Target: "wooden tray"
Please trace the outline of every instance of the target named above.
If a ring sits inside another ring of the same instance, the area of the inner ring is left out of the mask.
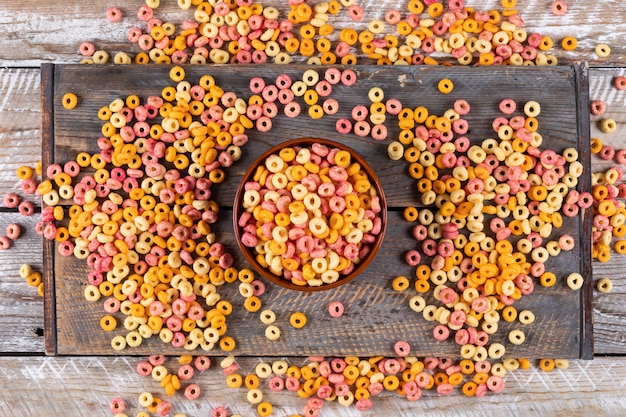
[[[497,105],[503,98],[512,98],[520,105],[531,99],[540,102],[542,111],[539,120],[544,146],[559,151],[567,147],[578,148],[585,171],[578,189],[590,190],[588,94],[587,68],[579,65],[569,67],[536,68],[394,67],[357,67],[358,81],[353,87],[336,86],[332,96],[340,102],[340,113],[313,121],[306,114],[294,119],[278,116],[270,133],[248,132],[251,140],[244,148],[244,157],[227,170],[227,180],[215,189],[215,197],[222,208],[219,221],[214,228],[220,241],[236,256],[236,266],[246,267],[233,239],[230,211],[236,185],[250,163],[267,148],[287,139],[308,136],[326,138],[346,143],[366,158],[375,169],[382,182],[390,209],[387,235],[377,258],[361,276],[340,288],[314,293],[305,293],[284,289],[268,283],[262,305],[275,311],[282,336],[277,342],[267,341],[258,314],[245,312],[235,284],[222,287],[219,293],[234,304],[234,312],[228,319],[228,334],[236,339],[238,346],[233,353],[239,356],[370,355],[393,355],[393,344],[400,339],[409,341],[415,355],[458,356],[459,348],[452,339],[439,343],[432,338],[433,324],[409,309],[408,300],[416,291],[394,292],[389,284],[396,275],[414,276],[414,269],[403,263],[403,254],[417,245],[410,233],[411,224],[402,219],[403,207],[419,204],[419,195],[403,161],[392,162],[386,155],[387,142],[377,142],[369,138],[337,134],[334,128],[337,117],[348,117],[353,106],[367,103],[367,92],[372,86],[382,87],[388,98],[398,98],[406,107],[427,106],[432,113],[442,114],[460,97],[471,103],[469,138],[475,142],[494,135],[490,122],[498,115]],[[42,67],[43,137],[43,160],[45,164],[70,160],[81,150],[97,151],[96,141],[100,134],[100,122],[96,115],[98,109],[119,97],[135,94],[142,98],[160,94],[162,88],[172,84],[168,76],[170,66],[58,66],[47,64]],[[489,341],[504,343],[508,357],[535,357],[592,358],[591,272],[590,247],[591,211],[582,211],[578,217],[567,219],[554,236],[569,232],[576,240],[576,248],[548,261],[547,268],[557,273],[558,283],[549,289],[536,285],[534,293],[515,304],[520,309],[532,309],[538,317],[534,325],[525,326],[526,344],[512,346],[507,339],[508,331],[519,325],[500,322],[500,329]],[[48,354],[108,355],[117,353],[110,348],[111,334],[105,334],[98,325],[103,312],[101,303],[89,303],[82,297],[88,269],[83,261],[55,256],[53,245],[49,242],[44,250],[46,294],[46,350]],[[309,66],[186,66],[187,79],[193,83],[205,74],[212,74],[219,85],[241,97],[249,97],[248,81],[252,76],[263,76],[269,83],[283,72],[297,79]],[[153,338],[137,348],[119,352],[123,354],[183,353]],[[563,279],[572,271],[580,271],[587,279],[582,291],[570,291]],[[296,331],[288,325],[289,314],[297,310],[305,312],[310,323]],[[333,320],[326,311],[328,302],[341,300],[346,308],[345,316]],[[75,92],[81,103],[69,112],[59,104],[65,92]],[[437,82],[444,77],[451,79],[456,87],[450,95],[437,92]],[[390,138],[397,134],[397,127],[389,122]],[[119,325],[113,335],[125,333]],[[209,354],[224,355],[219,348]],[[436,303],[430,294],[427,301]]]

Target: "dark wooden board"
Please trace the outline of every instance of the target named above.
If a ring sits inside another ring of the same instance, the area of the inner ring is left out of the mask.
[[[238,342],[237,355],[272,356],[323,354],[328,355],[393,355],[393,344],[399,339],[408,340],[416,355],[457,356],[458,348],[453,341],[437,342],[432,338],[433,324],[409,310],[407,302],[414,290],[398,293],[391,290],[390,281],[398,274],[413,276],[413,270],[402,262],[403,253],[417,245],[410,235],[410,224],[402,219],[401,208],[420,204],[414,181],[406,173],[407,163],[390,161],[386,154],[387,143],[334,132],[336,118],[347,116],[355,104],[367,104],[367,91],[374,86],[383,87],[387,97],[400,99],[406,107],[426,105],[432,113],[441,114],[459,98],[468,99],[473,109],[467,117],[471,130],[468,136],[474,141],[495,136],[490,126],[497,113],[497,103],[504,98],[514,98],[520,105],[529,100],[541,102],[540,129],[546,146],[559,152],[568,146],[579,148],[587,173],[579,186],[589,188],[588,128],[585,67],[574,66],[549,68],[357,67],[358,81],[353,87],[336,86],[332,96],[340,102],[340,113],[314,121],[304,115],[292,120],[282,116],[274,120],[274,127],[270,133],[248,132],[251,140],[244,148],[244,157],[227,171],[228,178],[214,195],[223,208],[216,228],[219,238],[236,257],[238,266],[243,266],[233,239],[229,210],[239,178],[252,161],[267,148],[286,139],[307,136],[327,138],[347,143],[368,160],[380,178],[391,210],[387,237],[375,261],[360,277],[337,289],[310,294],[287,290],[268,284],[268,291],[262,298],[263,305],[276,311],[283,336],[274,343],[266,340],[257,314],[248,313],[240,307],[243,301],[234,285],[221,288],[222,297],[232,301],[235,308],[228,321],[229,332]],[[117,66],[49,66],[44,69],[43,90],[52,92],[50,106],[44,109],[50,140],[46,155],[54,162],[66,162],[82,150],[97,151],[95,140],[100,136],[100,122],[96,116],[97,109],[117,98],[133,94],[143,97],[159,93],[164,86],[169,85],[168,66],[129,67]],[[568,272],[577,271],[590,276],[589,215],[582,215],[567,221],[554,237],[570,232],[576,239],[576,249],[548,261],[547,267],[560,277],[557,285],[546,290],[537,285],[534,293],[515,304],[520,309],[532,309],[537,315],[536,324],[524,327],[528,342],[520,346],[512,346],[505,336],[514,325],[501,323],[501,330],[489,340],[506,344],[508,357],[591,357],[591,314],[590,291],[571,291],[563,281]],[[47,352],[62,354],[113,354],[109,342],[111,336],[101,331],[98,324],[102,311],[101,305],[87,302],[82,298],[88,268],[82,262],[47,253],[47,261],[55,270],[48,278],[54,289],[45,293],[57,319],[48,321],[55,337],[48,340]],[[290,74],[295,80],[307,67],[265,67],[227,66],[186,67],[188,80],[194,83],[204,74],[211,73],[222,88],[247,98],[249,78],[261,75],[270,83],[280,73]],[[176,354],[181,352],[153,339],[124,354],[167,353]],[[288,315],[297,309],[306,313],[310,323],[299,331],[288,325]],[[341,319],[330,319],[325,307],[333,300],[341,300],[348,310]],[[59,103],[63,94],[72,91],[79,97],[80,105],[71,111],[64,110]],[[453,80],[456,89],[449,95],[439,93],[435,85],[443,77]],[[398,131],[389,123],[391,137]],[[217,348],[213,354],[224,354]]]

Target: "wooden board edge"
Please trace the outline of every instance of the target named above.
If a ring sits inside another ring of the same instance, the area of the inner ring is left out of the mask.
[[[56,307],[56,298],[54,268],[54,242],[43,238],[43,271],[44,293],[44,351],[46,355],[57,355],[57,337],[56,330],[57,326]],[[44,63],[41,67],[41,115],[42,169],[44,173],[48,165],[52,163],[53,159],[54,123],[54,64]]]
[[[587,360],[593,359],[593,298],[592,249],[591,236],[593,211],[589,209],[583,211],[581,218],[581,233],[583,237],[581,241],[581,271],[584,278],[584,284],[581,290],[581,302],[582,308],[580,358]],[[584,172],[589,173],[580,177],[580,189],[586,191],[591,191],[591,163],[590,140],[589,97],[589,65],[585,61],[574,65],[574,69],[576,76],[577,103],[579,139],[580,157]]]

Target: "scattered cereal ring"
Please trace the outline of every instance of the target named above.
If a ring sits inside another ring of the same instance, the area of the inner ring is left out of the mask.
[[[439,91],[444,94],[448,94],[453,91],[454,87],[454,85],[452,81],[446,78],[439,80],[437,87],[438,86]]]
[[[337,318],[342,316],[344,312],[344,308],[343,304],[339,301],[332,301],[328,306],[328,311],[332,318]]]
[[[597,281],[596,286],[599,292],[604,293],[608,293],[612,292],[613,286],[612,280],[608,278],[602,278]]]
[[[72,93],[65,93],[62,99],[62,104],[65,109],[72,109],[76,106],[78,101],[76,95]]]

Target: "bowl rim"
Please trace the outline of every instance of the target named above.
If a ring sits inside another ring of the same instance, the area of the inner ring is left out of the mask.
[[[259,155],[246,171],[237,188],[234,198],[232,224],[238,247],[247,262],[256,271],[269,281],[285,288],[306,292],[321,291],[334,288],[353,280],[365,270],[375,258],[384,240],[387,224],[388,210],[382,184],[373,169],[361,155],[346,144],[327,139],[308,137],[302,137],[288,140],[271,147]],[[252,253],[253,249],[244,246],[241,240],[242,234],[238,222],[242,209],[241,200],[245,191],[245,183],[252,177],[258,166],[271,155],[276,153],[283,148],[299,146],[304,147],[309,147],[316,143],[348,151],[353,159],[360,164],[365,171],[372,184],[375,188],[380,200],[381,208],[379,215],[381,219],[381,229],[370,249],[370,253],[358,264],[350,274],[341,277],[336,281],[330,284],[323,284],[319,286],[303,285],[298,285],[280,276],[275,275],[266,268],[260,266]]]

